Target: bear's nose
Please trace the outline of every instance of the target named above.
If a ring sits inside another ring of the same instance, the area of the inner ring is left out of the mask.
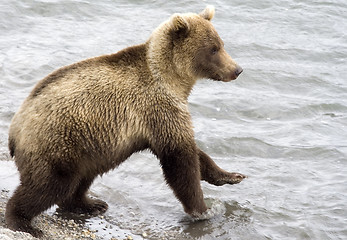
[[[235,71],[235,75],[238,76],[243,72],[243,69],[239,66],[238,65]]]

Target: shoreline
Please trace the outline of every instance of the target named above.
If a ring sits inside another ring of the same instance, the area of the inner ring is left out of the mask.
[[[49,240],[53,239],[58,240],[76,240],[80,239],[87,240],[97,240],[108,239],[112,240],[129,239],[133,239],[130,235],[121,238],[112,236],[105,238],[97,235],[97,230],[91,230],[86,224],[80,223],[72,219],[65,219],[58,216],[56,214],[50,215],[45,212],[34,218],[33,225],[37,227],[43,231],[44,235],[40,240]],[[5,189],[0,189],[0,239],[5,240],[36,240],[39,238],[35,238],[28,233],[20,232],[15,232],[7,228],[5,222],[5,214],[6,204],[10,196],[10,191]],[[100,219],[103,219],[103,216],[99,216]]]

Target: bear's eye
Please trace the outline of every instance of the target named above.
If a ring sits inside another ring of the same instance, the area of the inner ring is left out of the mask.
[[[214,46],[213,48],[212,46],[211,53],[212,55],[216,54],[219,50],[220,49],[216,46]]]

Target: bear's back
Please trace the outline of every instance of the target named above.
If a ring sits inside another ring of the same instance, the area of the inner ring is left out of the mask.
[[[124,155],[127,148],[143,149],[148,144],[138,138],[144,135],[145,128],[142,123],[143,112],[146,104],[151,101],[148,97],[150,93],[151,77],[147,67],[145,45],[140,45],[125,49],[115,54],[88,59],[59,69],[40,81],[15,115],[10,126],[9,141],[11,155],[16,155],[16,149],[26,149],[26,152],[37,153],[47,152],[61,156],[63,148],[67,155],[74,151],[76,155],[81,154],[101,154],[110,157],[121,149]],[[139,146],[131,146],[135,143]]]

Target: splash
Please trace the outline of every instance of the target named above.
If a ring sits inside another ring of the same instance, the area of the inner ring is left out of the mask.
[[[208,210],[201,214],[202,213],[197,213],[193,214],[193,221],[198,221],[207,220],[217,216],[224,215],[226,211],[226,208],[223,202],[217,199],[205,199],[206,205],[208,206]]]

